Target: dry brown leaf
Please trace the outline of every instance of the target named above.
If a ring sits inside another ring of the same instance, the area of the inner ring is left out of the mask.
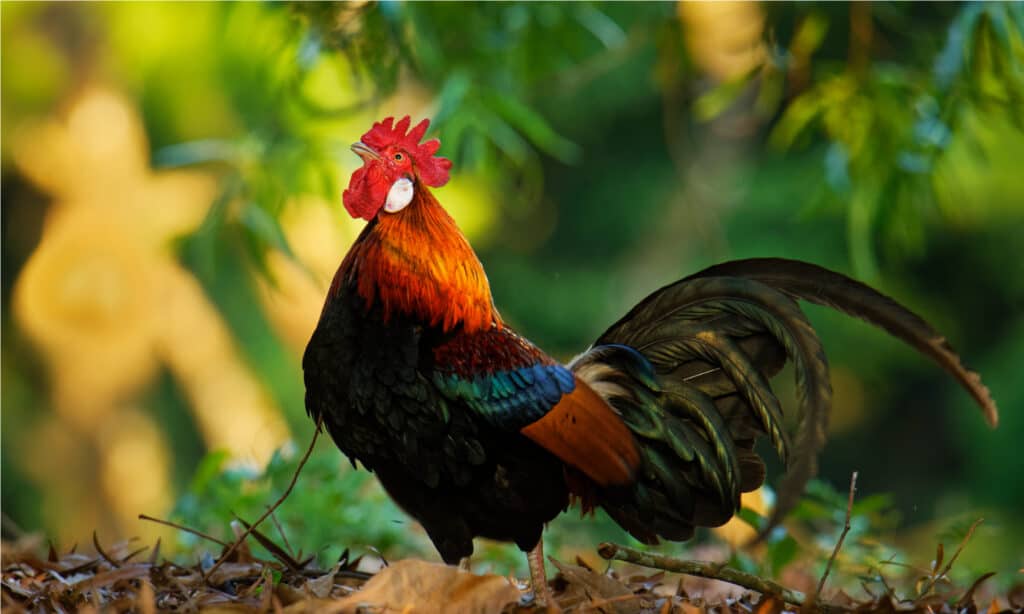
[[[335,576],[340,568],[340,564],[336,564],[330,571],[317,578],[308,580],[305,584],[305,589],[310,596],[321,599],[329,597],[334,587],[335,580]]]
[[[775,596],[765,596],[756,607],[755,614],[779,614],[784,611],[785,604],[781,599]]]
[[[500,613],[506,606],[519,600],[521,592],[504,577],[495,575],[475,575],[450,566],[410,559],[397,562],[380,571],[356,593],[338,601],[328,610],[354,614],[358,607],[378,608],[406,614],[427,613],[452,614],[473,614]]]
[[[245,562],[241,563],[224,563],[213,573],[208,576],[208,580],[211,585],[218,586],[222,585],[231,580],[238,580],[244,578],[255,578],[260,576],[263,568],[262,564],[257,562]]]
[[[344,611],[353,611],[351,610],[344,610],[345,606],[340,600],[320,599],[305,599],[293,603],[282,610],[282,614],[338,614]],[[368,610],[369,613],[376,610]]]
[[[119,581],[139,578],[149,575],[149,566],[141,564],[137,564],[129,566],[116,568],[109,571],[98,573],[88,578],[88,576],[74,584],[75,589],[81,591],[105,587],[109,586]]]
[[[32,597],[37,593],[37,589],[25,587],[20,578],[11,578],[5,577],[2,582],[3,586],[18,596],[28,598]]]
[[[600,611],[614,612],[618,614],[632,614],[640,611],[642,605],[640,599],[630,599],[633,595],[633,591],[618,580],[583,567],[562,562],[552,559],[552,562],[568,585],[558,600],[561,606],[567,608],[579,603],[588,604],[588,608],[600,608]]]
[[[151,584],[147,581],[143,580],[140,584],[139,590],[135,603],[137,610],[140,614],[156,614],[156,608],[155,593]]]
[[[691,603],[685,602],[680,604],[680,608],[683,614],[703,614],[704,609]]]
[[[1024,583],[1017,583],[1010,588],[1007,594],[1007,600],[1012,608],[1024,609]],[[1024,573],[1024,569],[1022,569],[1020,573]]]
[[[304,601],[310,596],[303,591],[283,581],[275,587],[275,594],[281,601],[283,606],[287,606]]]

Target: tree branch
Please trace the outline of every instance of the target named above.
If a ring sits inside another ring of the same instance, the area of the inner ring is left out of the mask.
[[[624,546],[607,542],[600,544],[598,549],[599,555],[606,559],[623,561],[647,567],[723,581],[764,594],[779,595],[788,603],[802,606],[806,599],[804,593],[786,588],[778,584],[721,564],[699,561],[691,561],[654,553],[644,552]]]

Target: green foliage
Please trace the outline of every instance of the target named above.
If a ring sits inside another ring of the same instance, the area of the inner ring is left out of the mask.
[[[850,528],[842,547],[843,558],[854,568],[875,565],[879,561],[906,556],[886,543],[882,535],[896,527],[899,521],[899,513],[892,508],[893,500],[889,494],[877,494],[861,498],[856,498],[850,512]],[[814,530],[814,537],[818,547],[818,562],[822,570],[845,526],[848,500],[848,493],[840,493],[824,482],[816,480],[810,483],[805,496],[793,515],[794,519],[809,523]]]
[[[518,206],[531,207],[540,187],[541,152],[569,164],[580,160],[580,147],[560,134],[539,110],[553,82],[603,52],[624,47],[629,23],[666,15],[665,6],[638,5],[630,9],[597,3],[544,3],[531,6],[523,3],[482,3],[469,8],[459,3],[379,3],[357,6],[343,4],[297,3],[294,7],[307,27],[302,49],[318,62],[337,54],[347,60],[354,79],[369,86],[366,102],[394,93],[403,70],[434,93],[433,123],[445,144],[445,154],[463,171],[479,170],[526,190]]]
[[[294,553],[316,554],[320,566],[330,567],[347,547],[356,553],[378,552],[388,558],[429,552],[429,544],[422,533],[411,530],[412,522],[391,501],[368,472],[354,469],[335,451],[324,446],[310,457],[293,492],[276,511],[274,515]],[[296,454],[277,451],[264,469],[256,469],[230,465],[224,452],[213,452],[203,459],[187,492],[178,500],[171,518],[182,524],[227,541],[234,540],[229,526],[237,517],[249,522],[256,520],[286,489],[296,469],[298,458]],[[216,545],[208,543],[191,534],[180,532],[181,545],[186,552],[195,552],[198,546],[220,552]],[[258,529],[283,547],[284,540],[269,519]],[[260,547],[253,545],[253,549],[264,558],[273,558]]]
[[[1018,3],[977,3],[966,5],[954,19],[945,42],[930,65],[907,65],[892,61],[828,66],[815,74],[813,83],[787,103],[770,139],[776,147],[787,148],[826,141],[822,156],[832,201],[842,203],[847,210],[848,240],[852,264],[861,277],[878,277],[876,250],[880,233],[884,243],[902,250],[920,251],[925,238],[925,225],[935,213],[935,172],[955,138],[972,139],[970,128],[963,123],[976,110],[1011,117],[1019,131],[1024,125],[1024,12]],[[792,44],[803,47],[795,36]]]
[[[743,550],[733,552],[729,564],[745,572],[776,578],[790,565],[799,565],[820,577],[846,524],[848,494],[840,493],[823,481],[815,479],[809,482],[804,495],[784,525],[776,527],[765,539],[763,551],[759,553]],[[898,523],[898,513],[892,508],[892,496],[881,494],[858,499],[850,509],[850,527],[844,539],[841,554],[836,564],[839,573],[833,576],[843,578],[847,582],[878,566],[879,562],[905,558],[905,553],[887,544],[884,537]],[[768,519],[745,507],[738,516],[756,530],[760,530]]]

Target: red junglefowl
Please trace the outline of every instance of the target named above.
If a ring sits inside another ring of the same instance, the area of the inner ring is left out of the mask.
[[[534,591],[543,598],[546,588],[541,542],[542,527],[577,499],[585,511],[601,506],[621,527],[646,544],[690,539],[696,527],[722,525],[738,511],[741,493],[754,490],[765,481],[765,464],[754,451],[756,439],[765,435],[787,466],[771,525],[790,509],[816,468],[816,457],[824,442],[831,393],[827,363],[820,341],[796,301],[803,300],[832,307],[882,327],[937,362],[968,390],[994,427],[997,410],[977,375],[965,369],[947,342],[922,319],[864,284],[812,264],[782,259],[753,259],[719,264],[662,288],[643,300],[567,366],[559,363],[505,324],[494,306],[487,278],[475,252],[429,189],[447,183],[451,162],[438,156],[439,140],[420,142],[428,127],[428,119],[411,128],[407,118],[378,122],[351,149],[364,160],[342,197],[349,214],[369,221],[339,267],[303,360],[308,414],[324,425],[342,452],[374,473],[397,504],[421,523],[444,560],[451,565],[472,554],[475,536],[513,542],[528,554]],[[800,420],[792,435],[783,425],[783,411],[768,382],[789,359],[794,366]]]

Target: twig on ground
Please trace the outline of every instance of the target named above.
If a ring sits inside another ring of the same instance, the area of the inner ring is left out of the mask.
[[[131,559],[145,551],[150,549],[148,546],[144,546],[131,552],[126,555],[120,560],[120,564],[128,563]]]
[[[208,579],[238,548],[255,528],[257,527],[287,499],[294,487],[301,472],[313,451],[322,427],[322,415],[318,420],[308,448],[298,464],[289,484],[280,497],[255,521],[240,535],[205,574]]]
[[[94,546],[98,554],[112,566],[116,568],[120,567],[120,562],[116,561],[106,553],[100,544],[98,538],[97,533],[94,529],[92,537]]]
[[[159,558],[161,548],[162,538],[158,537],[156,542],[153,548],[150,553],[148,564],[152,566],[155,566]]]
[[[598,552],[603,558],[623,561],[647,567],[723,581],[765,594],[780,595],[788,604],[803,605],[806,599],[804,593],[786,588],[778,584],[721,564],[699,561],[691,561],[648,552],[644,552],[624,546],[607,542],[599,545]]]
[[[237,520],[243,524],[247,530],[251,528],[251,534],[256,540],[261,545],[276,559],[290,569],[294,571],[301,569],[301,563],[297,561],[286,551],[275,543],[268,537],[255,528],[250,526],[244,519],[236,516]]]
[[[834,562],[851,527],[851,515],[858,472],[854,471],[851,476],[848,500],[846,511],[844,527],[835,546],[817,586],[816,593],[819,597],[821,595],[827,579]]]
[[[138,514],[139,519],[153,522],[171,527],[197,536],[225,547],[229,546],[229,543],[195,529],[166,520],[161,519],[144,514]]]
[[[920,599],[928,594],[939,579],[944,577],[948,574],[956,560],[967,543],[971,538],[976,528],[983,522],[983,518],[978,518],[970,527],[966,534],[949,560],[940,572],[932,576],[929,581],[920,592],[917,599]]]
[[[272,510],[270,517],[282,539],[286,550],[292,557],[296,556],[294,551],[291,546],[282,526],[275,515]]]
[[[882,585],[885,590],[885,595],[891,598],[895,598],[897,597],[895,589],[890,585],[888,581],[882,573],[881,567],[869,566],[869,573],[874,573],[874,579]],[[866,586],[865,588],[866,592],[874,598],[878,598],[871,591],[867,591]]]

